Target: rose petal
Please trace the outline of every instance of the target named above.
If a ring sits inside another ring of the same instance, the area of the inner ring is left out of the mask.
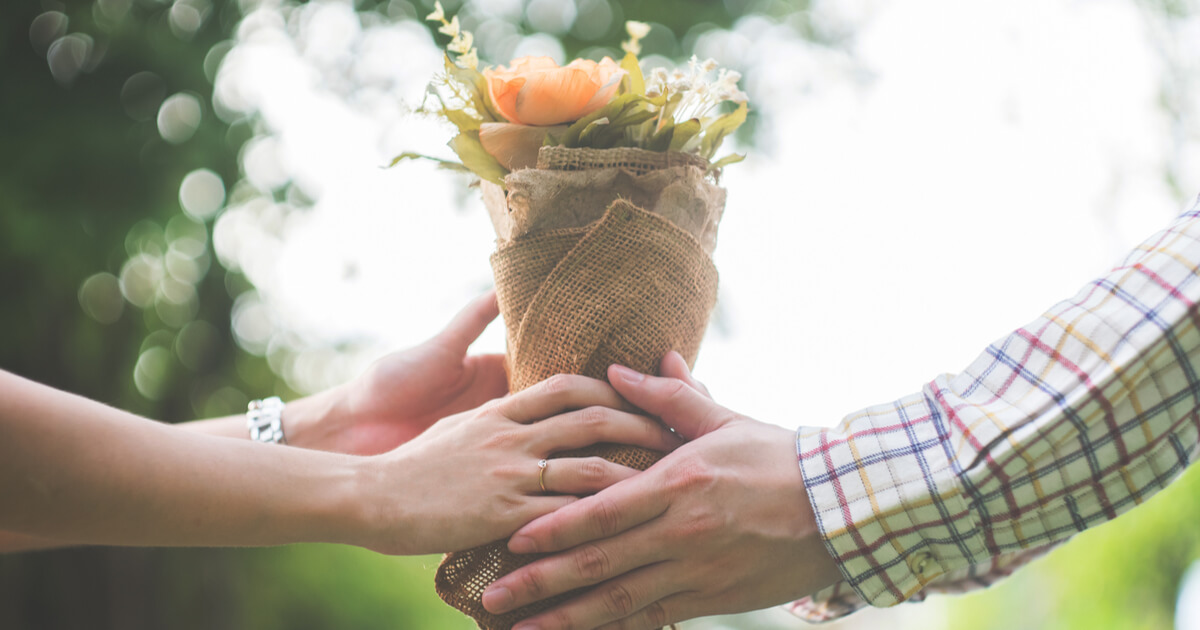
[[[574,68],[561,68],[556,70],[540,72],[528,75],[528,81],[520,90],[516,99],[516,114],[521,123],[540,126],[553,125],[576,120],[580,117],[582,109],[589,101],[599,86],[586,71]]]
[[[562,131],[566,127],[538,127],[508,123],[483,123],[480,128],[480,141],[484,149],[495,158],[503,166],[511,171],[536,166],[538,151],[543,144],[548,131]]]
[[[525,84],[527,80],[523,77],[506,77],[498,75],[488,77],[488,85],[492,103],[503,117],[511,122],[520,122],[517,113],[516,104],[520,90]]]

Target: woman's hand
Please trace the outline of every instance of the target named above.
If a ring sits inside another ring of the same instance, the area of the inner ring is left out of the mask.
[[[503,354],[467,356],[468,348],[499,313],[494,292],[489,291],[462,310],[441,333],[414,348],[394,353],[380,360],[358,379],[323,393],[289,403],[283,417],[285,435],[291,445],[362,455],[384,453],[420,434],[437,420],[471,409],[509,393]]]
[[[574,495],[593,494],[638,472],[596,457],[551,459],[542,477],[547,491],[541,491],[539,461],[557,452],[573,450],[601,442],[623,443],[667,452],[682,442],[657,422],[631,412],[619,395],[607,384],[587,377],[559,375],[505,399],[443,419],[414,440],[389,453],[363,460],[364,504],[374,511],[366,516],[375,523],[373,540],[364,545],[383,553],[416,554],[466,549],[508,536],[519,527],[576,500]]]

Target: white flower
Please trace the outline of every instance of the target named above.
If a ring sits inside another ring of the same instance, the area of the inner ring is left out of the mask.
[[[453,38],[458,36],[460,32],[460,27],[457,15],[456,15],[446,24],[437,30],[441,33],[447,35]]]
[[[662,83],[666,83],[668,80],[668,74],[665,68],[659,67],[655,67],[651,72],[651,80],[657,82]]]
[[[629,53],[635,55],[639,55],[641,51],[641,47],[636,40],[632,39],[622,43],[621,47],[624,52]]]
[[[718,65],[717,60],[709,58],[704,61],[701,65],[702,71],[706,73],[711,72],[717,69]]]
[[[471,48],[469,51],[459,56],[454,62],[461,68],[468,69],[477,69],[479,60],[478,57],[477,49]]]
[[[426,17],[427,21],[443,22],[445,19],[445,13],[440,1],[435,1],[434,7],[434,11]]]
[[[645,95],[650,98],[656,98],[662,95],[662,87],[659,85],[652,85],[647,87]]]
[[[468,31],[462,31],[447,45],[447,49],[453,52],[461,54],[467,54],[473,46],[473,35]]]
[[[650,25],[644,22],[634,21],[626,21],[626,30],[628,34],[635,42],[646,37],[649,33],[651,29]]]

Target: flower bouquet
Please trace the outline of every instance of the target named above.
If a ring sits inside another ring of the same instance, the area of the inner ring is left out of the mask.
[[[737,88],[738,74],[692,58],[687,71],[656,69],[644,76],[636,55],[650,26],[630,21],[622,62],[577,60],[561,67],[548,58],[519,58],[505,67],[481,69],[471,33],[461,29],[456,17],[447,21],[439,3],[429,19],[441,22],[441,32],[451,37],[444,73],[430,84],[425,109],[455,125],[459,133],[448,143],[462,162],[438,160],[442,166],[478,175],[498,244],[491,258],[500,308],[506,326],[510,391],[516,392],[558,373],[574,373],[604,380],[608,366],[617,363],[654,374],[663,355],[674,349],[693,365],[717,296],[717,272],[711,260],[726,194],[717,184],[722,167],[742,159],[738,154],[712,161],[723,140],[746,120],[746,96]],[[481,547],[448,554],[438,569],[435,588],[445,601],[473,617],[484,630],[509,630],[516,621],[551,607],[571,593],[499,616],[484,610],[480,595],[491,582],[536,558],[511,554],[502,540]],[[642,448],[602,444],[570,456],[594,455],[641,470],[653,464],[662,455]],[[427,157],[409,152],[392,161]]]

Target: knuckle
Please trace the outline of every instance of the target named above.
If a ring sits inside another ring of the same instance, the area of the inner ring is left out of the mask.
[[[603,407],[592,406],[580,410],[577,415],[577,421],[582,430],[595,434],[601,431],[607,421],[607,412]]]
[[[667,612],[661,602],[654,602],[644,609],[643,614],[647,622],[649,627],[658,628],[666,626],[669,622],[669,618]]]
[[[581,461],[579,473],[583,482],[587,484],[596,484],[604,482],[608,477],[608,462],[598,457],[589,457]]]
[[[593,508],[593,520],[596,524],[602,537],[608,537],[618,533],[621,519],[619,510],[615,503],[606,499],[598,499]]]
[[[559,395],[571,390],[575,377],[571,375],[559,374],[550,377],[544,381],[542,386],[543,392],[548,395]]]
[[[557,610],[550,614],[551,618],[549,627],[561,630],[575,630],[578,626],[567,611],[563,610]]]
[[[677,401],[688,396],[690,389],[681,379],[668,379],[664,385],[664,392],[668,400],[673,401]]]
[[[596,544],[589,544],[578,551],[575,556],[576,567],[579,573],[584,579],[594,582],[602,581],[609,575],[611,564],[608,554]]]
[[[530,566],[523,573],[520,581],[526,595],[535,599],[539,599],[544,596],[546,592],[544,576],[538,568]]]
[[[626,586],[618,583],[610,586],[605,589],[604,598],[605,606],[608,612],[615,618],[623,618],[634,612],[634,600],[633,595]]]
[[[692,492],[705,489],[712,486],[716,480],[716,474],[706,462],[692,457],[688,457],[679,462],[670,472],[668,476],[670,487],[676,491],[685,492]]]

